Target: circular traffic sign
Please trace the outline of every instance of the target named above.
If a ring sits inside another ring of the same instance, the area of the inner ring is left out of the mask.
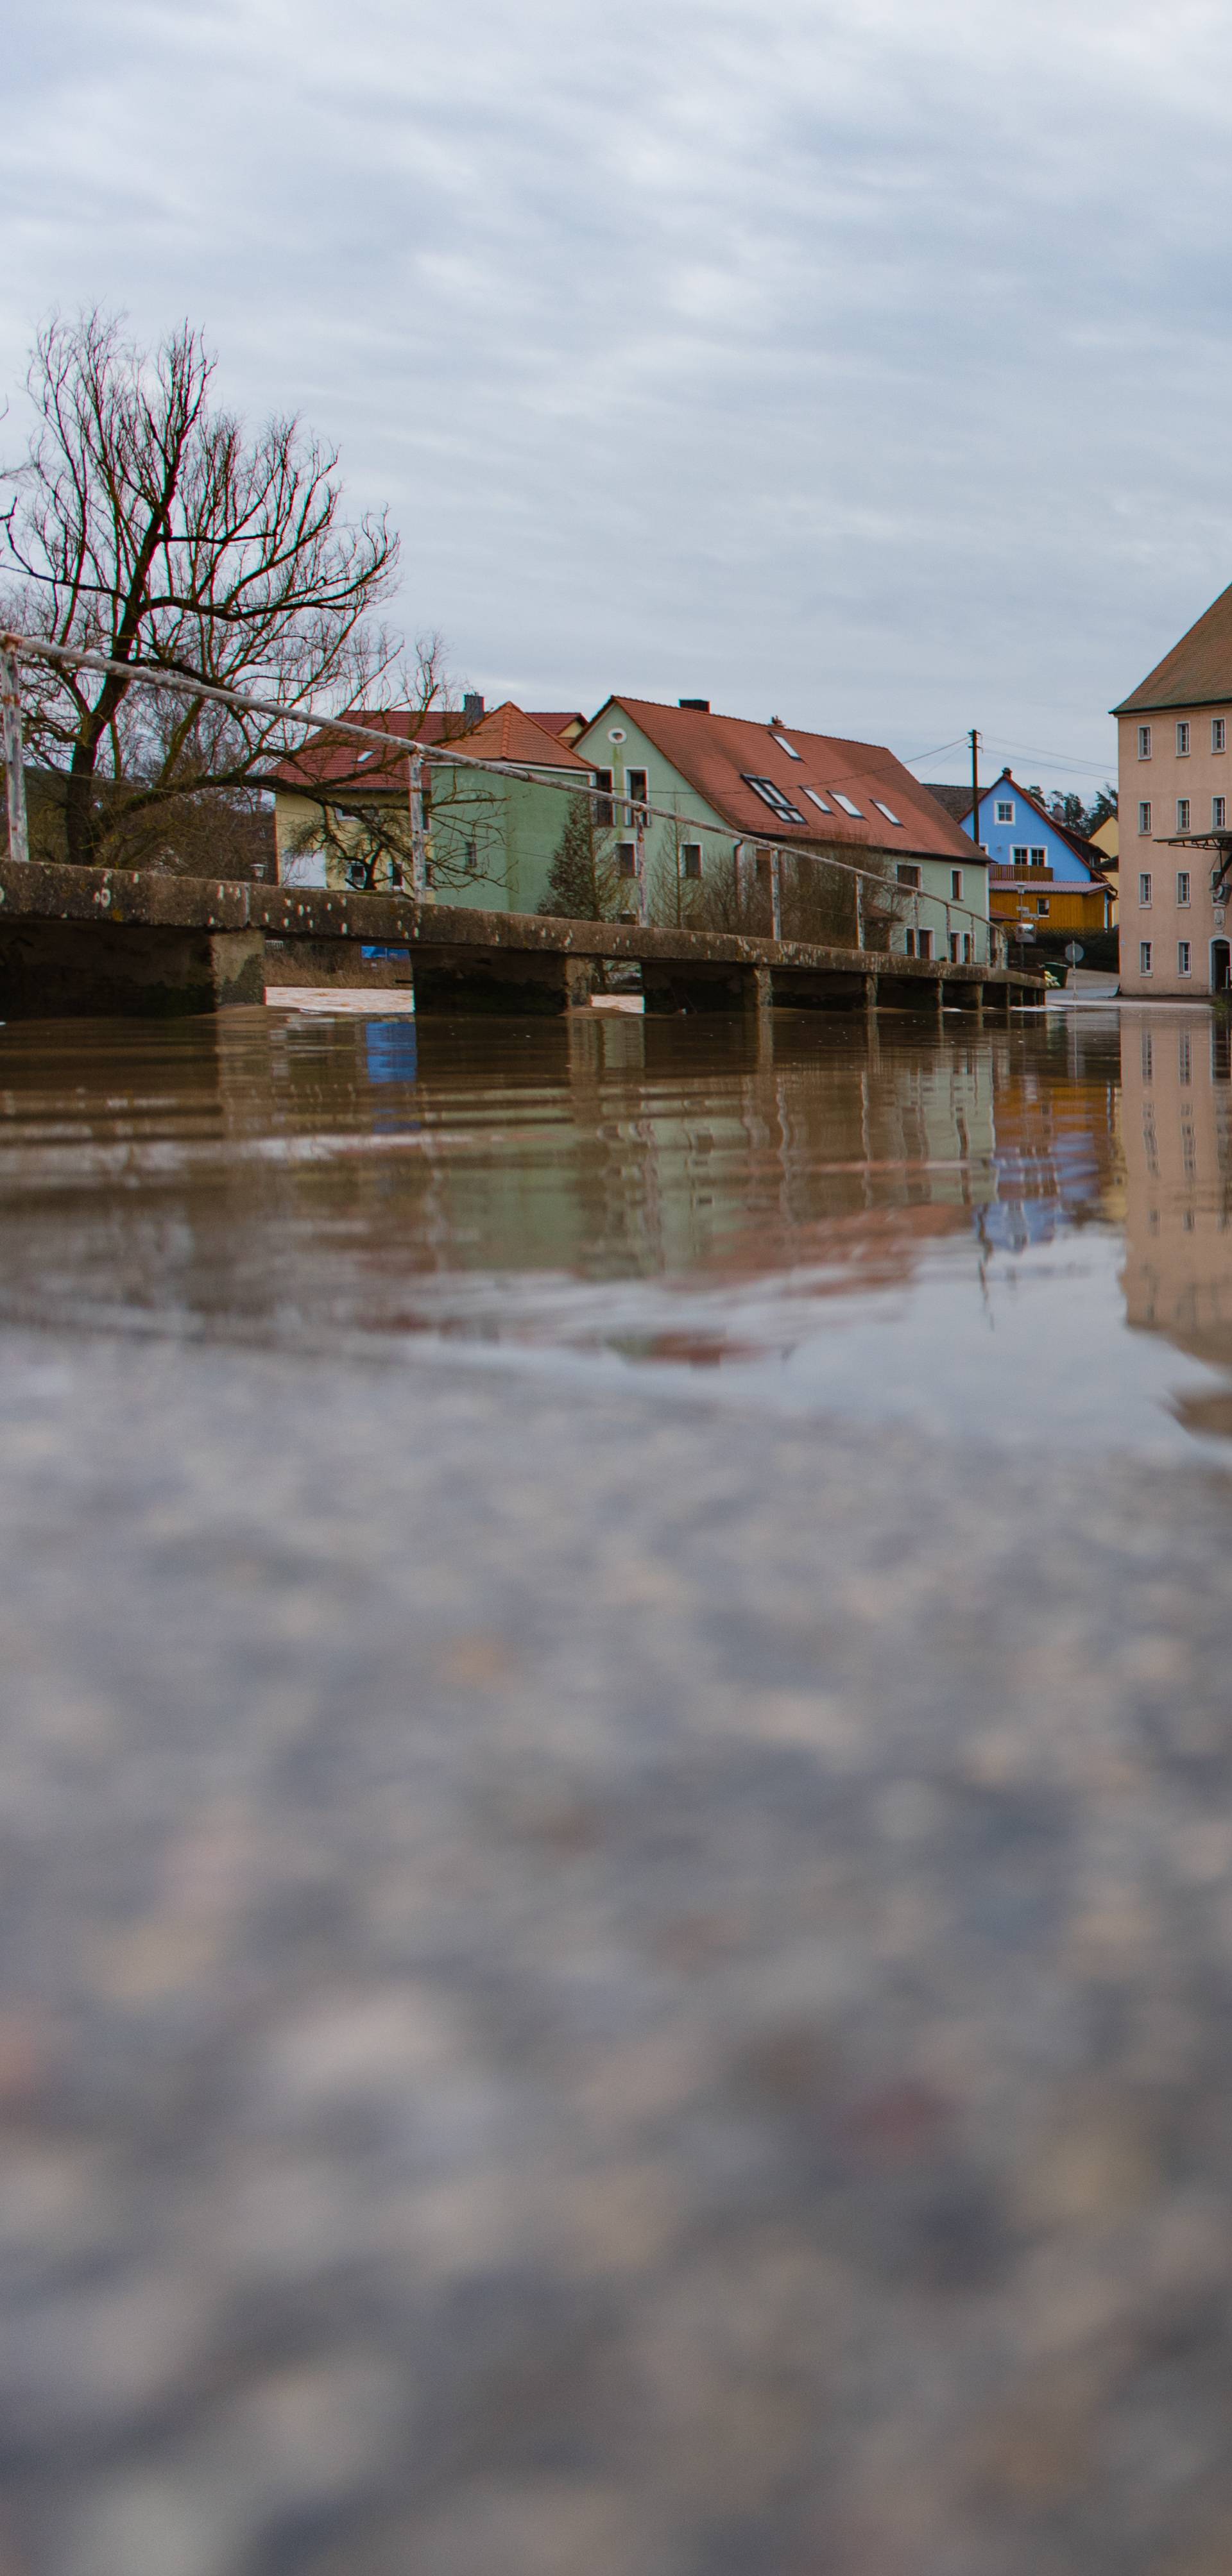
[[[1076,966],[1082,959],[1085,953],[1083,946],[1072,939],[1066,946],[1064,953],[1067,962],[1072,966]]]

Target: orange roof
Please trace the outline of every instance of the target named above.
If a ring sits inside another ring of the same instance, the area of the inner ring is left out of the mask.
[[[1217,598],[1131,694],[1111,710],[1114,715],[1223,702],[1232,699],[1232,585]]]
[[[751,838],[872,848],[986,864],[970,838],[885,746],[814,734],[792,725],[774,725],[615,696],[593,721],[597,724],[610,708],[625,711],[685,779],[734,830]],[[782,812],[747,782],[756,776],[780,794],[797,818]]]
[[[534,717],[507,701],[467,729],[454,710],[348,709],[348,720],[392,737],[394,743],[417,741],[431,746],[453,744],[476,758],[589,774],[589,764]],[[366,752],[355,740],[324,727],[269,773],[266,784],[289,789],[306,784],[353,788],[370,780],[406,792],[409,764],[393,748],[386,759],[379,750]]]

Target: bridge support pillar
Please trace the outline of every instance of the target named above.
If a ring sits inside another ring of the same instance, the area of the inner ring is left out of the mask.
[[[641,970],[645,1012],[648,1017],[678,1014],[731,1014],[769,1006],[751,998],[753,988],[770,981],[767,969],[727,965],[713,966],[683,960],[678,962],[643,959]]]
[[[0,1018],[59,1018],[92,1016],[186,1017],[264,1001],[264,937],[260,931],[230,931],[130,925],[109,921],[33,920],[0,928]]]
[[[745,1015],[759,1019],[771,1011],[773,1003],[773,981],[771,972],[767,967],[757,966],[744,969],[742,975],[741,1003]]]
[[[412,970],[417,1014],[470,1016],[515,1015],[554,1016],[588,1003],[597,977],[594,960],[550,952],[511,948],[451,949],[412,950]]]

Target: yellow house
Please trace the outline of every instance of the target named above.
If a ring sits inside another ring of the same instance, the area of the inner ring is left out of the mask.
[[[1104,880],[1112,896],[1111,925],[1116,926],[1119,914],[1119,821],[1117,815],[1110,815],[1091,837],[1092,846],[1104,853]]]

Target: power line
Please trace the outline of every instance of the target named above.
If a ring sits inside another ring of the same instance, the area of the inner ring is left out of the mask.
[[[1057,767],[1107,779],[1110,764],[1106,761],[1095,764],[1057,754],[1041,747],[1012,742],[1009,738],[985,736],[986,742],[1008,750],[1043,760]]]

